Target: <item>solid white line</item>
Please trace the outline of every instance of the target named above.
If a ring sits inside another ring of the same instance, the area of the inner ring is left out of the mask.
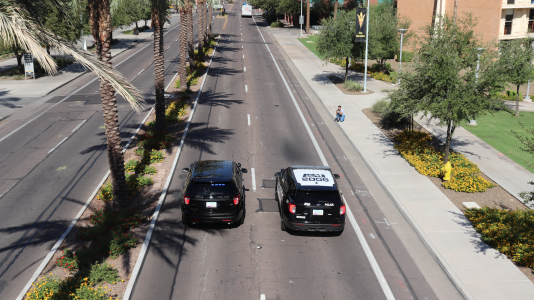
[[[203,81],[196,98],[179,145],[173,164],[160,197],[155,211],[152,217],[150,225],[131,276],[122,299],[124,300],[128,300],[130,297],[142,264],[145,258],[147,251],[157,220],[171,181],[186,138],[191,121],[204,85],[214,56],[212,56],[206,72]],[[215,53],[218,45],[215,46],[214,53]]]
[[[59,239],[54,245],[45,258],[34,273],[28,282],[19,295],[15,300],[22,300],[33,283],[41,273],[63,242],[66,237],[70,232],[92,200],[95,197],[99,190],[106,180],[110,173],[109,169],[108,171],[89,198],[84,205],[80,210],[76,216],[67,229]]]
[[[260,296],[260,300],[266,300],[266,298],[265,294],[261,294]]]
[[[255,193],[256,189],[255,174],[255,169],[253,168],[251,168],[251,172],[252,184],[253,190]]]
[[[80,210],[76,216],[67,229],[54,245],[32,276],[16,299],[17,300],[22,300],[26,295],[32,284],[38,277],[40,275],[51,259],[55,254],[65,239],[79,219],[88,206],[96,195],[110,174],[110,169],[104,176],[102,180],[97,186],[84,205]],[[118,64],[115,66],[117,66],[151,44],[151,42]],[[83,87],[79,89],[62,100],[63,101],[98,78],[97,77]],[[17,131],[46,112],[46,111],[40,115],[28,122],[23,125],[15,130]],[[152,109],[141,124],[145,124],[144,123],[154,108],[154,106]],[[133,140],[133,137],[131,138],[128,144]],[[126,146],[122,151],[124,152],[127,148]],[[0,139],[0,142],[7,137]],[[174,30],[178,25],[173,28]],[[172,29],[167,32],[168,34]],[[53,106],[48,109],[49,111]],[[210,63],[211,66],[211,60]],[[209,71],[209,65],[208,68]]]
[[[396,299],[395,298],[379,266],[369,246],[350,209],[348,204],[343,197],[346,207],[348,218],[356,233],[362,247],[380,285],[387,299],[390,300]],[[284,77],[271,51],[271,54],[272,59],[284,83],[289,94],[292,99],[301,119],[307,130],[307,131],[324,166],[328,166],[326,159],[307,123]],[[255,20],[253,19],[258,30],[264,42],[266,42]],[[267,44],[264,45],[268,48]]]
[[[7,192],[11,190],[11,188],[17,183],[13,183],[5,192],[0,195],[0,198],[4,196]]]
[[[165,89],[165,92],[167,90],[172,83],[173,81],[174,83],[174,80],[178,74],[178,72],[176,73],[175,74]]]
[[[249,127],[251,124],[250,118],[250,114],[247,114],[248,124]]]
[[[138,74],[139,75],[146,69],[142,69]]]
[[[62,140],[53,148],[49,151],[48,150],[48,154],[52,152],[60,145],[66,140],[67,140],[69,136],[66,137]]]
[[[80,124],[71,131],[73,133],[79,129],[87,120],[88,119],[84,119]]]

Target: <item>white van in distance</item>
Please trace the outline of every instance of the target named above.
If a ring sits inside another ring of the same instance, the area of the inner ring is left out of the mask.
[[[243,17],[247,16],[252,17],[252,6],[246,3],[244,3],[242,7],[242,17]]]

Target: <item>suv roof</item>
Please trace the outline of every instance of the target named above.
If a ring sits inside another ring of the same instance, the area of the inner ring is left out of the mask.
[[[226,181],[230,181],[233,176],[234,172],[233,168],[234,164],[233,161],[211,160],[207,160],[203,161],[198,161],[193,164],[192,169],[192,175],[191,180],[198,182],[203,182]]]
[[[333,176],[329,167],[321,166],[304,166],[298,165],[291,167],[292,176],[296,185],[296,188],[300,190],[317,191],[326,191],[339,190]]]

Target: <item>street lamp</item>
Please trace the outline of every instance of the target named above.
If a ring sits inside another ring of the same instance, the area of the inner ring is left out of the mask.
[[[485,48],[477,48],[477,64],[475,78],[475,84],[479,83],[478,82],[479,72],[479,63],[481,54],[484,49]],[[477,125],[477,124],[476,120],[472,119],[468,124],[473,126]]]
[[[301,8],[299,21],[300,25],[300,38],[302,38],[302,29],[303,23],[302,25],[303,21],[302,23],[303,15],[303,0],[299,1],[301,2]]]
[[[529,99],[530,87],[530,80],[528,80],[527,87],[527,91],[524,99],[522,100],[525,101],[531,101],[530,97]],[[532,41],[532,48],[534,48],[534,41]]]
[[[82,43],[82,49],[86,51],[87,51],[87,48],[85,42],[83,28],[83,15],[80,15],[80,18],[82,27],[81,31]]]
[[[401,34],[400,54],[399,61],[399,67],[398,80],[398,84],[400,84],[401,65],[402,64],[403,40],[403,36],[407,29],[398,29],[398,30]]]

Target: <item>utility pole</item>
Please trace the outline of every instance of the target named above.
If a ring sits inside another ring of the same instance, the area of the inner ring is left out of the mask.
[[[302,3],[304,0],[299,1],[301,2],[301,8],[299,21],[300,25],[300,38],[302,38],[302,31],[303,21],[302,23],[303,15],[303,3]]]
[[[306,26],[306,33],[309,34],[310,22],[310,1],[312,0],[306,0],[307,2],[307,9]]]
[[[366,30],[366,43],[365,56],[364,75],[364,88],[363,93],[367,93],[367,75],[368,57],[368,51],[369,37],[368,33],[369,29],[369,20],[370,16],[369,5],[370,0],[367,0],[367,11]]]

